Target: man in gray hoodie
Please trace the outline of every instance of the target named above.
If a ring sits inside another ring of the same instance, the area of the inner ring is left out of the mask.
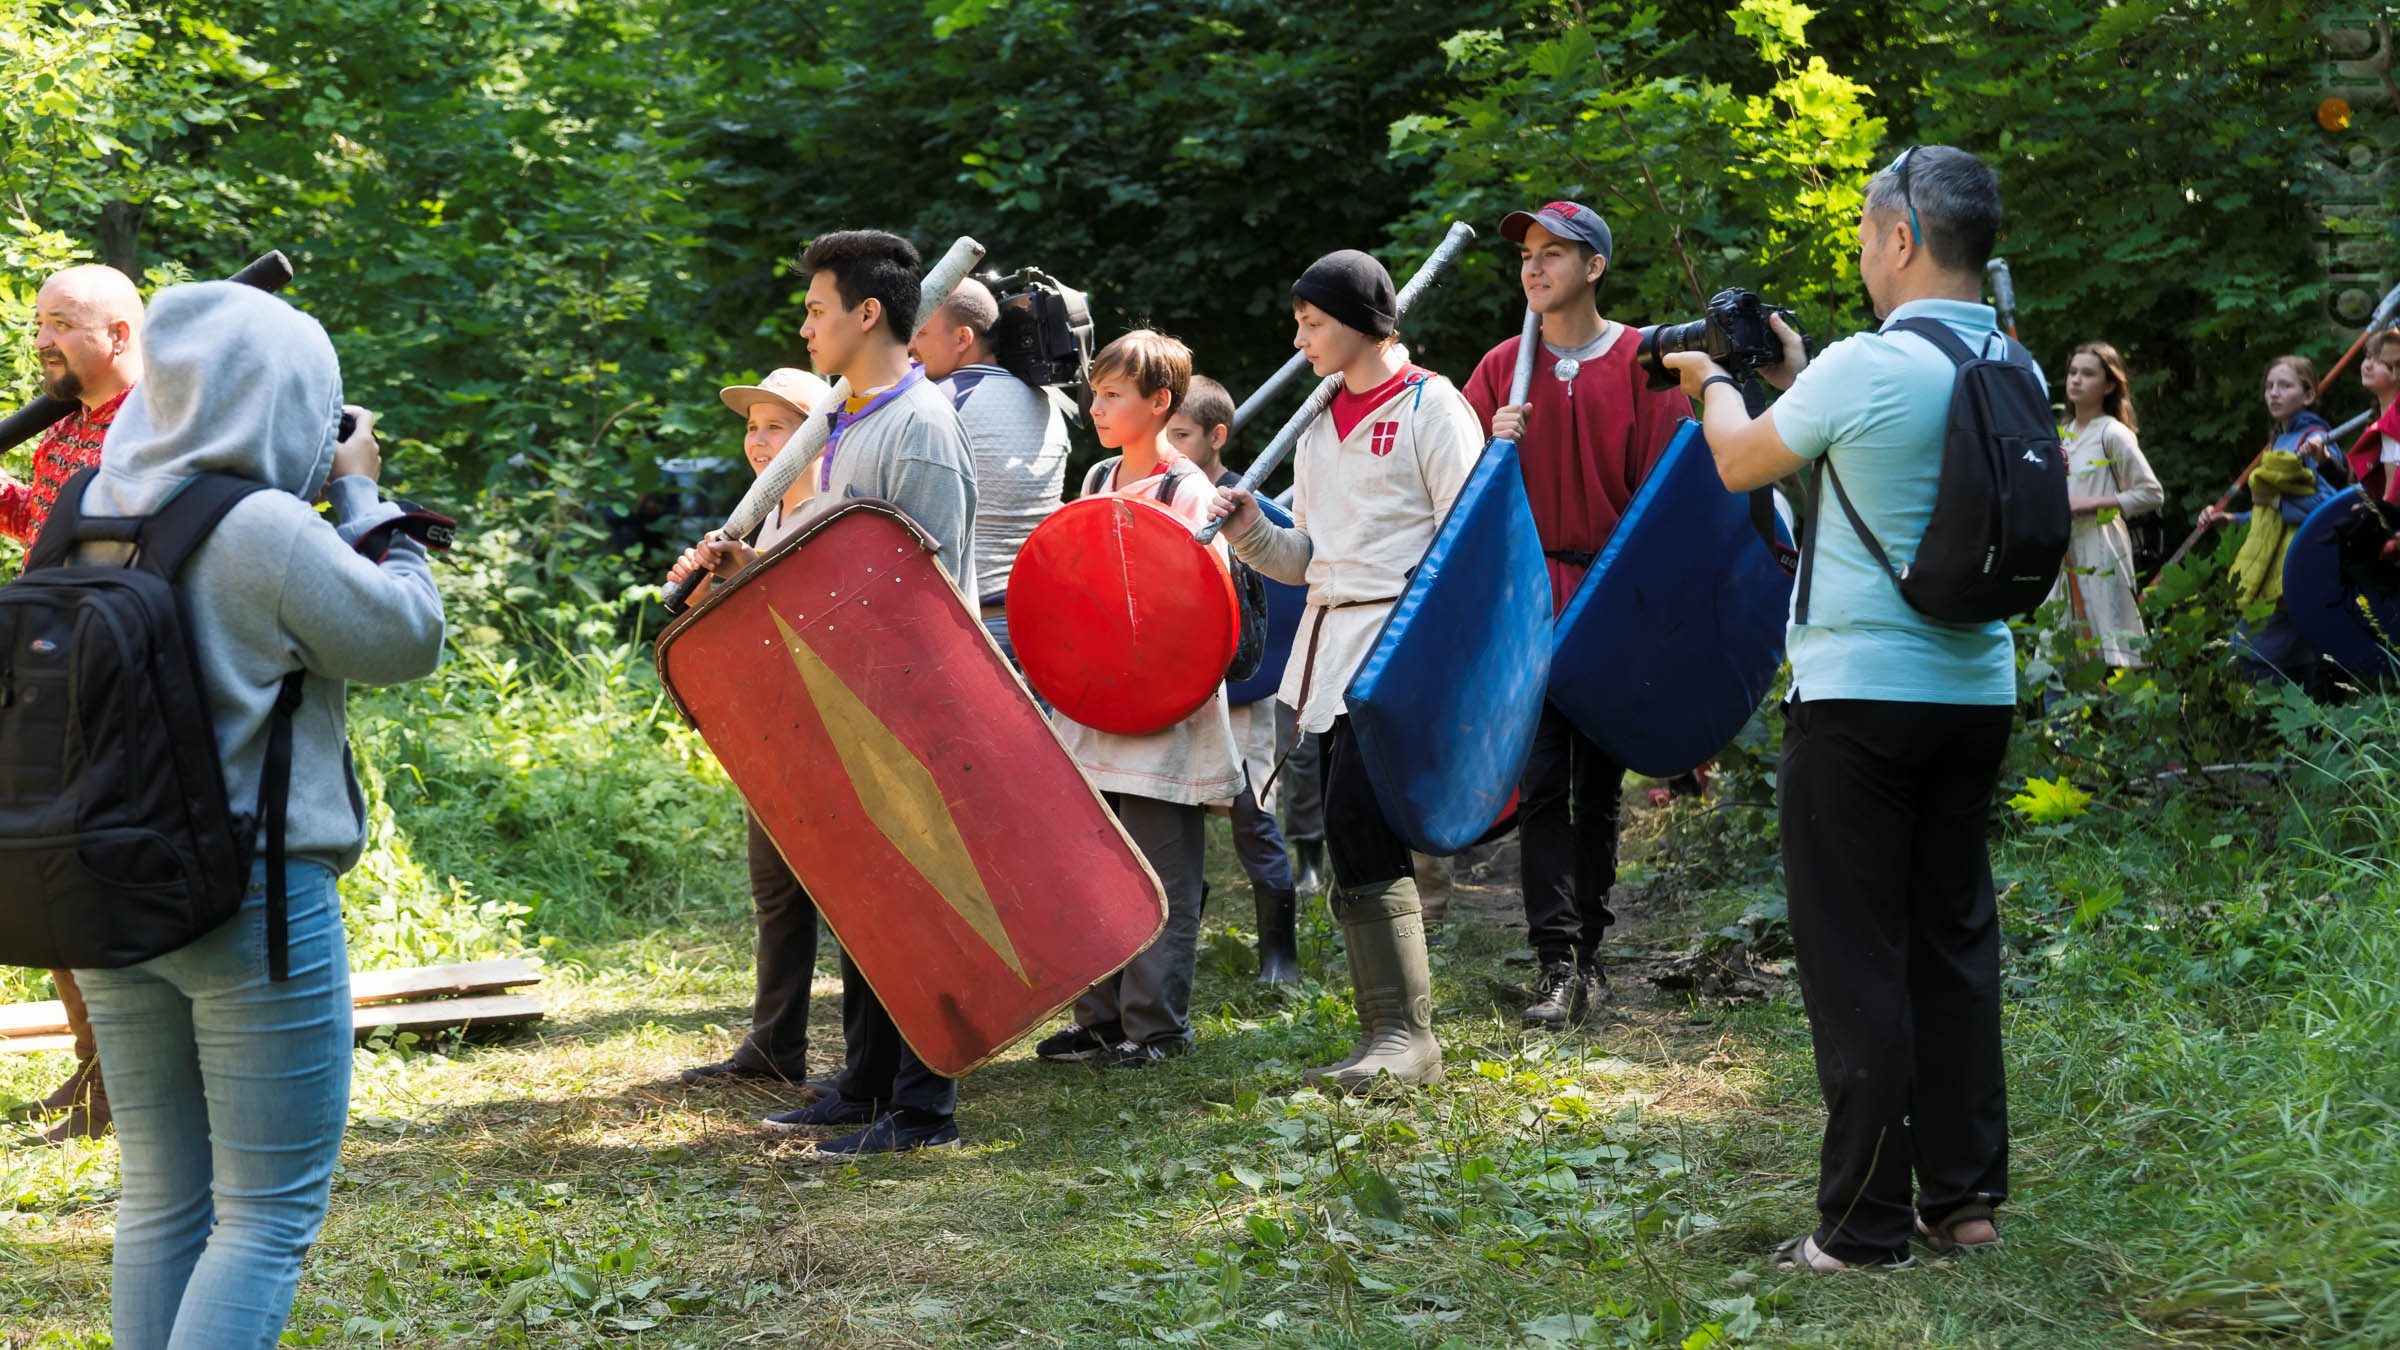
[[[271,980],[266,949],[263,842],[249,897],[233,919],[191,945],[124,969],[78,970],[116,1110],[122,1177],[113,1263],[113,1343],[123,1350],[158,1350],[170,1343],[260,1350],[275,1345],[294,1299],[303,1255],[322,1225],[347,1112],[352,1035],[349,975],[335,878],[361,856],[366,818],[346,747],[345,682],[392,684],[428,674],[438,662],[445,634],[441,602],[421,546],[400,535],[365,558],[355,545],[403,509],[377,499],[380,452],[363,409],[351,437],[336,442],[343,405],[337,356],[321,327],[280,299],[228,282],[166,289],[148,310],[149,372],[119,413],[80,508],[87,517],[154,513],[193,475],[219,471],[269,484],[232,507],[176,578],[199,661],[229,799],[239,811],[258,799],[276,700],[286,674],[306,671],[294,719],[286,831],[289,979]],[[87,542],[72,557],[78,563],[124,562],[125,545]]]

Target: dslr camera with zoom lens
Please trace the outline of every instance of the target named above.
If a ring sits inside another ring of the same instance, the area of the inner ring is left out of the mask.
[[[1026,268],[1005,277],[986,275],[1000,312],[992,338],[997,364],[1031,386],[1071,387],[1086,384],[1095,349],[1096,329],[1086,294],[1059,282],[1037,268]]]
[[[1665,390],[1679,383],[1676,373],[1664,364],[1665,356],[1684,351],[1703,351],[1738,380],[1746,380],[1760,368],[1778,365],[1785,358],[1782,343],[1769,324],[1769,316],[1780,315],[1802,338],[1804,349],[1813,356],[1814,347],[1790,310],[1765,304],[1756,293],[1730,287],[1711,298],[1704,318],[1683,323],[1652,325],[1639,330],[1638,362],[1647,373],[1650,390]]]

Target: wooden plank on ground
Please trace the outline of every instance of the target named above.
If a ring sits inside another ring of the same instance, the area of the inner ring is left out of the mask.
[[[372,1005],[354,1009],[354,1029],[361,1040],[382,1027],[422,1033],[466,1026],[477,1029],[522,1024],[540,1020],[545,1012],[536,1000],[522,995],[504,994],[425,1002]]]
[[[0,1006],[0,1037],[45,1036],[66,1032],[67,1026],[63,1004],[57,1001],[43,1001]]]
[[[34,1035],[0,1038],[0,1053],[29,1053],[52,1050],[63,1051],[73,1049],[73,1039],[70,1035],[59,1034],[55,1035]]]
[[[524,995],[500,994],[417,1002],[374,1004],[353,1008],[354,1033],[361,1041],[382,1027],[422,1034],[462,1027],[482,1029],[523,1024],[541,1020],[545,1011],[537,1001]],[[0,1054],[72,1049],[72,1036],[55,1034],[0,1037]]]
[[[523,960],[509,959],[469,963],[449,964],[398,971],[353,972],[352,993],[354,1002],[361,1005],[432,996],[452,997],[493,993],[540,982],[540,973]]]
[[[353,972],[351,993],[355,1004],[364,1005],[430,997],[454,997],[495,993],[541,982],[540,972],[521,959],[506,959],[390,971]],[[21,1051],[29,1048],[5,1042],[26,1037],[53,1037],[69,1031],[63,1006],[58,1000],[0,1005],[0,1050]]]

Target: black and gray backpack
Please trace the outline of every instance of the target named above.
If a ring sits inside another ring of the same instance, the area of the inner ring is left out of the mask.
[[[303,671],[286,675],[270,722],[264,774],[254,812],[237,812],[229,801],[197,652],[175,577],[234,504],[267,485],[222,474],[194,476],[151,516],[123,518],[86,517],[79,508],[92,468],[66,482],[17,580],[0,589],[0,858],[11,879],[0,891],[0,963],[49,968],[118,968],[180,949],[226,923],[245,900],[262,815],[267,845],[267,943],[271,976],[288,977],[283,839],[292,750],[292,715],[301,698]],[[102,540],[132,545],[133,559],[125,566],[68,564],[73,546]]]
[[[1911,607],[1933,618],[1956,623],[1983,623],[2032,612],[2045,601],[2064,563],[2071,529],[2066,464],[2054,421],[2031,358],[2013,339],[2001,359],[1985,358],[1938,320],[1912,317],[1892,325],[1927,338],[1956,365],[1935,506],[1911,563],[1897,568],[1851,502],[1827,456],[1817,459],[1812,487],[1819,519],[1810,526],[1797,583],[1796,622],[1808,623],[1810,575],[1827,483],[1861,541]]]

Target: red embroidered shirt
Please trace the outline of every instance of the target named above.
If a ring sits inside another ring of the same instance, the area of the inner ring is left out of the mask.
[[[95,408],[77,407],[76,411],[46,432],[34,453],[31,484],[0,479],[0,532],[29,547],[46,520],[65,481],[80,469],[98,464],[105,436],[131,388]]]
[[[1330,408],[1337,440],[1346,440],[1355,426],[1370,413],[1400,394],[1404,388],[1427,378],[1432,373],[1414,364],[1406,364],[1382,385],[1363,394],[1350,392],[1346,384],[1337,389]],[[1392,435],[1377,435],[1373,453],[1381,455],[1391,452],[1397,433],[1397,423],[1393,423]]]

